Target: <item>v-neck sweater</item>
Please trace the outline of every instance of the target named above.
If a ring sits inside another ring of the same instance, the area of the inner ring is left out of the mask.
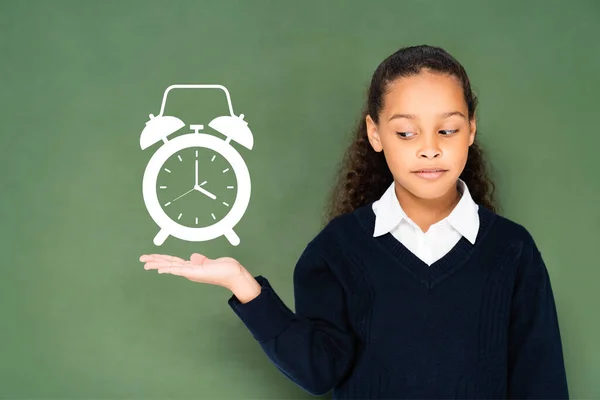
[[[298,260],[293,273],[295,313],[285,305],[267,279],[262,274],[254,277],[261,286],[260,295],[243,304],[233,294],[227,301],[276,367],[286,376],[310,394],[321,395],[333,390],[333,399],[520,398],[567,399],[568,391],[557,312],[548,271],[535,241],[525,227],[479,204],[480,228],[474,245],[463,237],[446,255],[429,266],[389,233],[373,238],[375,217],[372,202],[331,220],[307,245]]]

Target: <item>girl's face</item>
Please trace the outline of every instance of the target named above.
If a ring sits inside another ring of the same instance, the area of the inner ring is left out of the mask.
[[[476,121],[468,121],[468,110],[459,81],[455,77],[423,71],[417,76],[400,78],[390,84],[384,98],[384,108],[380,113],[378,126],[368,115],[366,119],[368,138],[375,151],[382,151],[396,183],[396,190],[402,192],[406,191],[421,199],[435,199],[456,194],[456,183],[466,164],[469,147],[475,139]],[[447,170],[438,179],[426,179],[414,172],[428,167],[436,167]]]

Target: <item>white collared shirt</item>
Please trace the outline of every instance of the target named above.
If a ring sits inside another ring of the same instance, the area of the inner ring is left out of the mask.
[[[429,265],[441,258],[453,248],[463,236],[474,245],[480,224],[477,205],[472,198],[465,182],[459,178],[457,187],[462,194],[458,203],[449,215],[442,220],[435,223],[424,233],[418,225],[406,215],[397,198],[394,188],[395,182],[391,184],[381,198],[373,203],[373,210],[376,216],[375,225],[373,236],[375,237],[383,235],[389,232],[415,255]]]

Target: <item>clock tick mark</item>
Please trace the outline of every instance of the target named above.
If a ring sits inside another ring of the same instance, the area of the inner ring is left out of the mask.
[[[165,204],[165,207],[171,204],[171,202],[169,202]]]
[[[223,170],[223,173],[227,172],[229,169],[230,168],[225,168],[227,169]]]
[[[235,187],[233,186],[227,186],[227,189],[232,189]]]
[[[198,225],[198,217],[196,217],[195,220],[196,225]]]
[[[165,168],[163,169],[169,173],[171,173],[171,171],[169,169]]]
[[[178,220],[181,219],[182,213],[180,213],[178,217]]]
[[[211,158],[211,162],[214,161],[214,160],[216,156],[217,155],[213,155],[212,160]]]
[[[214,218],[212,219],[216,219],[215,215],[212,213],[211,212],[211,216]]]
[[[166,186],[160,186],[160,189],[165,189],[168,187]]]
[[[225,202],[221,202],[226,206],[229,206],[229,204]]]
[[[178,155],[178,158],[181,162],[182,160],[182,159],[180,155]]]

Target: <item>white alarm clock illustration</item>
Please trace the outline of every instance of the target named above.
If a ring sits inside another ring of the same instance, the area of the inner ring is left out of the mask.
[[[183,84],[169,86],[164,92],[160,113],[156,116],[150,114],[140,137],[140,146],[142,150],[162,140],[162,145],[152,156],[144,172],[142,186],[144,202],[151,217],[160,228],[152,242],[159,247],[170,236],[189,241],[207,241],[224,235],[233,247],[239,245],[240,239],[233,229],[244,215],[249,203],[251,191],[250,175],[246,164],[240,154],[229,142],[234,141],[250,150],[253,146],[253,136],[243,115],[234,115],[228,90],[223,85],[210,85]],[[193,132],[178,136],[170,141],[167,137],[184,127],[185,123],[177,117],[163,115],[167,96],[171,89],[222,89],[226,94],[230,115],[216,117],[207,125],[226,137],[202,133],[204,124],[189,125]],[[175,174],[179,180],[172,179]]]

